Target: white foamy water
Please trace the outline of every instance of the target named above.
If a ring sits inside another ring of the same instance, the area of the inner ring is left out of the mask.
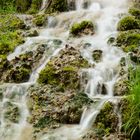
[[[44,44],[44,43],[48,45],[48,49],[39,63],[38,67],[31,75],[30,79],[27,83],[17,84],[5,84],[0,86],[1,89],[3,89],[4,96],[0,104],[0,140],[31,140],[30,134],[26,133],[24,137],[23,134],[28,127],[29,133],[31,130],[27,122],[27,117],[29,116],[29,112],[26,104],[26,100],[27,90],[31,85],[36,83],[39,73],[45,66],[50,59],[52,57],[58,54],[61,49],[63,49],[66,43],[74,46],[78,46],[79,44],[90,43],[90,47],[82,48],[81,53],[91,64],[95,64],[94,68],[85,69],[81,70],[81,78],[85,72],[86,74],[87,82],[83,84],[83,88],[85,93],[91,100],[96,101],[96,104],[90,106],[85,109],[81,118],[80,124],[74,125],[66,125],[48,134],[45,134],[37,139],[42,140],[76,140],[80,138],[91,127],[95,120],[102,107],[105,102],[115,98],[113,94],[113,87],[115,83],[118,78],[118,74],[119,70],[118,68],[121,57],[126,55],[118,48],[110,46],[107,43],[108,38],[112,35],[116,36],[116,25],[119,20],[118,14],[122,13],[127,11],[127,0],[75,0],[76,10],[58,14],[54,17],[49,17],[47,27],[41,30],[38,37],[28,37],[25,43],[17,47],[13,53],[8,56],[8,59],[11,60],[27,51],[31,51],[36,49],[39,44]],[[95,35],[91,36],[86,36],[78,38],[69,38],[69,29],[73,23],[82,21],[83,20],[90,20],[96,23],[96,27],[97,27]],[[18,123],[12,123],[6,120],[4,115],[5,107],[5,102],[10,102],[18,107],[20,111],[20,118]],[[95,50],[103,50],[103,56],[102,61],[98,63],[93,60],[92,56],[92,52]],[[61,40],[62,44],[54,48],[52,44],[55,39]],[[40,12],[44,11],[48,0],[43,0]],[[104,84],[106,91],[105,95],[102,94],[102,87]],[[9,96],[13,94],[16,95],[12,98]],[[121,118],[119,123],[121,124]],[[82,83],[84,81],[83,77]]]

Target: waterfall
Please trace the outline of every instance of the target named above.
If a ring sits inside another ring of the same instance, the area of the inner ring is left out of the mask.
[[[26,97],[28,93],[28,88],[36,83],[38,75],[52,57],[58,54],[60,50],[64,48],[65,44],[71,43],[74,46],[76,46],[82,42],[90,43],[92,47],[82,49],[81,54],[92,64],[96,64],[94,68],[89,68],[81,70],[81,77],[85,72],[88,78],[87,83],[84,83],[84,91],[90,99],[98,102],[93,106],[87,107],[84,111],[81,117],[80,125],[67,125],[60,128],[49,134],[44,135],[38,140],[47,140],[51,139],[51,136],[55,140],[76,140],[82,136],[91,126],[94,122],[101,109],[106,101],[115,100],[117,99],[113,94],[113,87],[118,78],[118,73],[117,68],[119,64],[121,57],[126,55],[118,48],[109,46],[107,43],[107,40],[111,34],[115,35],[117,33],[116,29],[116,25],[119,20],[119,14],[127,11],[127,0],[121,0],[121,2],[116,0],[74,0],[76,9],[56,15],[55,17],[49,17],[48,21],[48,25],[45,29],[40,29],[39,37],[28,37],[25,43],[17,47],[13,53],[8,56],[8,60],[11,60],[27,51],[35,50],[38,44],[49,44],[46,52],[42,58],[39,63],[38,68],[33,71],[28,82],[19,84],[11,83],[0,85],[0,89],[2,89],[4,94],[3,98],[0,102],[0,140],[23,140],[23,134],[26,129],[30,132],[32,130],[27,122],[27,120],[29,113],[26,103]],[[87,20],[95,21],[97,25],[97,30],[95,36],[89,36],[78,38],[69,38],[69,33],[68,29],[73,23],[88,19]],[[4,115],[8,103],[15,105],[19,110],[19,121],[14,123],[7,121]],[[102,50],[103,54],[102,62],[96,63],[92,58],[92,52],[95,50]],[[48,0],[43,0],[40,12],[44,11]],[[62,42],[61,45],[55,47],[52,42],[57,39]],[[104,96],[102,89],[103,85],[107,93]],[[27,134],[27,139],[31,140],[30,138],[30,134]],[[119,123],[121,124],[121,119]],[[10,97],[13,95],[13,98]]]

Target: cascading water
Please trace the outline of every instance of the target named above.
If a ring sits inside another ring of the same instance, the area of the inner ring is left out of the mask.
[[[48,140],[52,138],[59,140],[76,140],[80,138],[91,126],[94,122],[103,105],[106,101],[113,100],[118,100],[113,94],[113,88],[114,84],[118,78],[118,73],[119,71],[118,66],[121,58],[125,55],[122,51],[115,47],[110,46],[106,43],[110,35],[116,35],[116,24],[119,19],[118,15],[123,12],[126,12],[127,8],[127,0],[115,1],[117,0],[75,0],[76,10],[62,13],[54,17],[49,17],[48,22],[48,27],[40,30],[40,35],[37,37],[27,38],[26,44],[21,45],[16,48],[15,52],[8,56],[8,59],[11,60],[16,56],[23,54],[27,51],[34,50],[36,49],[37,44],[48,44],[47,50],[46,52],[40,61],[37,69],[35,69],[31,75],[30,79],[27,83],[17,84],[4,84],[0,86],[3,91],[4,95],[0,101],[0,140],[31,140],[28,132],[24,133],[26,129],[29,131],[31,131],[29,124],[27,122],[27,117],[29,116],[29,112],[27,107],[26,102],[27,89],[32,85],[36,83],[38,76],[39,72],[43,69],[51,57],[56,55],[63,47],[66,43],[75,46],[84,43],[90,43],[90,47],[86,47],[81,49],[81,53],[91,64],[95,64],[95,67],[81,70],[81,83],[82,87],[89,98],[96,102],[93,106],[87,107],[84,111],[79,125],[65,126],[54,131],[49,134],[43,136],[38,140]],[[95,21],[97,25],[96,34],[93,36],[88,36],[77,38],[69,38],[69,33],[68,29],[73,23],[81,21],[86,19]],[[5,113],[9,103],[19,109],[19,122],[12,123],[6,119]],[[95,50],[103,50],[103,57],[101,62],[97,63],[92,58],[92,52]],[[62,43],[58,47],[53,47],[55,39],[61,40]],[[47,0],[43,0],[40,12],[44,10],[47,2]],[[103,84],[106,90],[106,94],[104,96],[102,93],[102,88]],[[87,80],[85,83],[83,78],[82,77],[86,72]],[[25,135],[23,137],[23,132]]]

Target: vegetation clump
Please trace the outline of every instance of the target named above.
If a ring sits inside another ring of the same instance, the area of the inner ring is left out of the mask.
[[[131,87],[130,92],[130,96],[129,96],[122,101],[121,105],[123,124],[124,124],[122,129],[128,134],[131,136],[132,140],[134,140],[140,137],[140,115],[139,117],[140,111],[140,101],[139,103],[140,95],[140,69],[139,65],[136,69],[132,69],[130,73],[130,80],[131,84],[130,82]]]
[[[24,40],[21,34],[20,29],[24,29],[25,27],[25,26],[24,22],[17,17],[13,15],[9,15],[9,14],[7,15],[0,15],[0,32],[1,36],[0,37],[0,58],[6,57],[9,53],[13,51],[16,46],[24,42]]]
[[[131,31],[127,31],[121,32],[119,33],[116,40],[117,46],[119,46],[126,52],[130,52],[134,50],[135,48],[139,47],[140,43],[140,30],[129,30]]]
[[[87,20],[83,21],[79,23],[74,23],[71,28],[70,31],[70,33],[74,36],[80,36],[82,34],[94,34],[95,26],[91,21],[85,21]]]
[[[118,31],[125,31],[135,29],[140,29],[140,21],[136,19],[134,18],[136,17],[131,16],[127,16],[123,18],[119,21],[119,22],[117,26]]]

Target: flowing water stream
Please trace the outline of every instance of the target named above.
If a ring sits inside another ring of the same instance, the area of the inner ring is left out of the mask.
[[[40,33],[38,37],[32,37],[27,38],[25,43],[17,47],[13,53],[8,56],[8,59],[11,60],[16,56],[23,54],[27,51],[36,49],[37,44],[45,43],[48,44],[48,50],[40,61],[37,69],[33,71],[29,81],[25,83],[19,84],[4,84],[0,86],[4,95],[0,101],[0,140],[31,140],[28,134],[24,133],[26,129],[30,127],[27,122],[27,117],[29,116],[29,112],[26,103],[26,97],[28,88],[32,85],[36,83],[39,73],[45,66],[50,59],[52,57],[59,53],[60,50],[64,48],[65,44],[70,44],[73,46],[79,46],[82,44],[90,43],[90,47],[81,48],[81,53],[91,64],[95,64],[95,67],[81,70],[81,82],[83,87],[81,87],[90,99],[97,102],[93,106],[87,107],[84,111],[79,125],[64,126],[50,133],[37,139],[42,140],[47,140],[51,139],[62,140],[76,140],[80,138],[91,126],[94,122],[103,105],[107,101],[111,101],[118,102],[118,97],[113,96],[113,87],[115,83],[119,77],[119,70],[118,66],[121,58],[126,55],[119,49],[108,45],[107,41],[110,36],[115,36],[117,32],[116,29],[116,25],[119,20],[119,14],[123,13],[127,11],[127,0],[76,0],[74,1],[68,0],[68,3],[74,2],[76,8],[74,10],[62,13],[54,17],[49,16],[47,28],[40,29]],[[97,24],[96,34],[91,36],[86,36],[78,38],[69,38],[69,28],[73,23],[82,21],[83,20],[89,20],[93,21]],[[19,123],[11,123],[5,118],[4,113],[6,110],[9,102],[14,105],[18,106],[20,113],[20,119]],[[92,59],[92,52],[95,50],[103,50],[103,58],[101,62],[97,63]],[[40,12],[43,12],[47,4],[47,0],[43,0]],[[54,47],[53,43],[56,39],[62,41],[61,45]],[[107,94],[105,95],[102,94],[102,85],[104,85],[106,89]],[[82,77],[86,73],[87,79],[85,83]],[[121,116],[119,112],[119,125],[121,125]],[[115,110],[117,113],[117,106]]]

